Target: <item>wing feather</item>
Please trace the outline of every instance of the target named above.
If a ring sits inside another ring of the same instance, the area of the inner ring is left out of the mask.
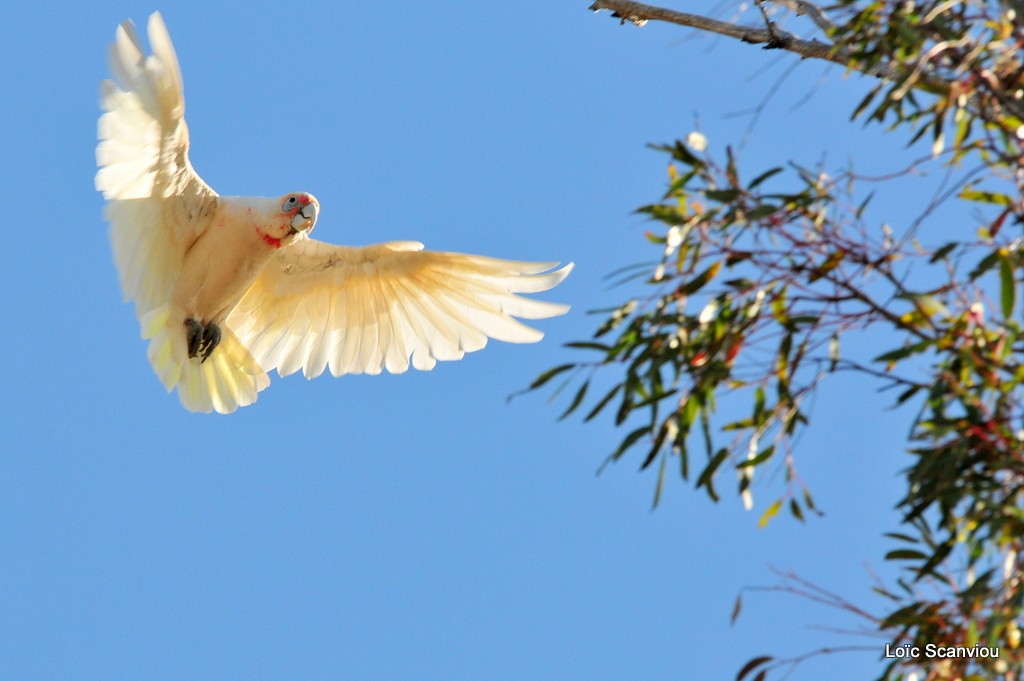
[[[353,288],[344,288],[341,293],[338,307],[343,311],[347,318],[341,327],[343,331],[343,337],[339,347],[338,356],[339,374],[355,373],[355,361],[358,345],[361,340],[360,326],[363,322],[362,310]]]
[[[572,264],[553,270],[559,263],[511,261],[460,254],[425,251],[419,242],[394,242],[361,248],[334,246],[306,238],[280,250],[226,321],[261,366],[285,376],[301,369],[308,378],[321,375],[327,367],[336,376],[351,373],[402,373],[411,366],[428,371],[440,360],[454,360],[485,346],[489,337],[513,343],[537,342],[544,334],[515,319],[542,319],[566,313],[568,306],[525,298],[517,294],[543,292],[559,284],[572,269]]]
[[[454,321],[451,311],[445,309],[447,300],[429,295],[427,291],[434,292],[425,281],[419,280],[415,289],[407,285],[406,289],[415,297],[415,301],[421,314],[421,320],[431,359],[446,361],[453,361],[463,358],[463,353],[458,352],[458,337],[454,327]]]
[[[488,335],[498,340],[515,343],[537,342],[543,337],[542,332],[522,324],[506,314],[502,313],[501,304],[482,298],[478,298],[473,295],[473,289],[468,286],[454,286],[448,281],[431,281],[434,290],[444,291],[446,295],[437,297],[437,302],[447,304],[451,317],[460,319],[463,328],[475,329],[487,329]],[[463,318],[460,311],[450,307],[454,303],[459,303],[461,309],[466,311],[470,319]],[[470,285],[480,287],[480,282],[474,280]]]
[[[322,374],[327,364],[333,341],[333,330],[332,319],[334,311],[333,307],[328,309],[326,322],[323,327],[313,332],[313,337],[311,341],[307,359],[303,367],[303,373],[307,379],[315,378]]]
[[[390,290],[390,299],[392,306],[387,312],[396,328],[396,336],[401,336],[400,355],[394,358],[396,368],[387,367],[390,373],[403,373],[408,370],[413,357],[425,357],[430,355],[423,332],[420,328],[418,321],[420,317],[414,296],[409,293],[402,282],[397,280],[383,280]]]
[[[138,318],[169,300],[185,254],[211,219],[218,195],[197,176],[188,158],[189,137],[184,117],[184,99],[179,64],[162,18],[157,12],[150,17],[147,34],[154,53],[147,58],[134,25],[128,20],[119,27],[109,51],[110,69],[114,79],[101,84],[101,105],[105,112],[98,121],[98,132],[96,188],[107,198],[106,216],[111,225],[110,237],[125,299],[135,301]]]
[[[436,281],[434,277],[428,277],[426,283],[430,290],[442,293],[424,301],[432,306],[433,310],[432,320],[434,324],[444,329],[444,336],[448,342],[449,347],[444,349],[454,355],[450,359],[459,359],[465,354],[467,343],[467,336],[481,327],[479,320],[472,319],[479,310],[473,310],[460,304],[458,291],[450,288],[443,282]],[[437,356],[438,359],[449,359],[448,357]]]
[[[413,336],[406,317],[399,312],[404,308],[404,303],[396,293],[394,287],[390,281],[382,278],[379,283],[381,291],[380,295],[382,301],[392,300],[394,309],[390,309],[386,315],[389,331],[389,341],[384,348],[384,367],[389,373],[396,374],[404,373],[409,368],[409,358],[413,349],[410,345],[410,340]]]
[[[379,331],[380,319],[376,312],[380,307],[373,293],[373,284],[378,277],[371,277],[365,290],[366,295],[362,297],[361,306],[363,317],[361,332],[357,331],[360,336],[359,353],[354,367],[364,373],[372,373],[374,368],[374,361],[377,354],[380,337]]]
[[[387,310],[387,297],[383,288],[384,280],[378,276],[370,280],[369,292],[372,301],[371,308],[375,317],[375,322],[373,332],[374,336],[370,345],[372,352],[363,366],[367,374],[379,374],[385,368],[388,348],[395,343],[394,338],[392,315],[380,313],[383,310]]]

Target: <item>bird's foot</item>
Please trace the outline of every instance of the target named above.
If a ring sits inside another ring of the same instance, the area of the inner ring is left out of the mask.
[[[188,319],[185,321],[188,356],[191,358],[198,356],[203,336],[204,329],[203,325],[194,319]]]
[[[195,319],[188,319],[185,321],[188,352],[189,358],[200,357],[202,363],[208,359],[221,340],[222,334],[218,325],[211,322],[205,326]]]
[[[222,337],[221,331],[218,325],[214,323],[210,323],[206,325],[203,335],[203,342],[200,351],[202,355],[201,363],[206,361],[220,342]]]

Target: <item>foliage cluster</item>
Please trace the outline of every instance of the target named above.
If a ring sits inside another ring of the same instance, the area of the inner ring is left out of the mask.
[[[723,472],[734,470],[738,493],[749,508],[751,480],[758,469],[782,467],[786,486],[759,516],[763,526],[783,508],[800,520],[817,509],[795,466],[793,438],[809,424],[808,400],[825,380],[849,371],[875,377],[912,418],[901,525],[887,535],[896,543],[886,557],[904,567],[895,585],[877,587],[891,608],[878,616],[862,612],[894,645],[993,646],[1001,650],[1000,658],[899,659],[886,666],[882,679],[1019,679],[1024,671],[1020,634],[1024,529],[1024,362],[1023,300],[1024,148],[1024,18],[1013,3],[846,0],[828,10],[804,2],[758,3],[769,31],[780,32],[779,21],[811,15],[833,59],[876,81],[850,116],[929,151],[920,161],[885,178],[861,178],[850,169],[833,173],[791,162],[747,172],[730,147],[716,160],[700,134],[658,148],[669,156],[667,189],[658,201],[639,208],[655,225],[645,234],[657,254],[655,262],[622,272],[643,282],[633,297],[608,311],[591,339],[568,344],[587,356],[546,371],[530,386],[537,390],[558,376],[574,387],[564,417],[579,410],[587,421],[608,413],[624,433],[608,460],[634,458],[640,468],[656,470],[655,505],[672,470],[717,501]],[[946,173],[943,190],[916,221],[891,227],[874,221],[870,184],[900,182],[904,174],[931,171]],[[957,240],[933,243],[925,227],[957,204],[971,205],[973,218]],[[888,344],[870,358],[845,356],[843,338],[869,328]],[[645,17],[671,21],[647,6],[609,1],[596,4],[640,24]],[[749,661],[739,676],[758,679],[792,662],[767,656]],[[773,40],[769,47],[787,49],[786,40]]]

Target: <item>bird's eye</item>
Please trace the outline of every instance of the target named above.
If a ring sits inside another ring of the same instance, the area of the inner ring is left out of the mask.
[[[298,199],[294,196],[290,196],[285,202],[282,207],[283,211],[287,211],[296,205]]]

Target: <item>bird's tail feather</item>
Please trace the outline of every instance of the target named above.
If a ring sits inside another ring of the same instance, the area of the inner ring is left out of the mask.
[[[206,362],[201,363],[199,359],[188,357],[184,328],[173,320],[169,306],[165,304],[147,313],[141,320],[141,336],[149,341],[148,358],[168,393],[176,387],[181,404],[189,411],[231,413],[241,406],[246,406],[256,401],[258,392],[269,386],[269,378],[249,352],[229,329],[222,327],[222,337],[220,343]]]

